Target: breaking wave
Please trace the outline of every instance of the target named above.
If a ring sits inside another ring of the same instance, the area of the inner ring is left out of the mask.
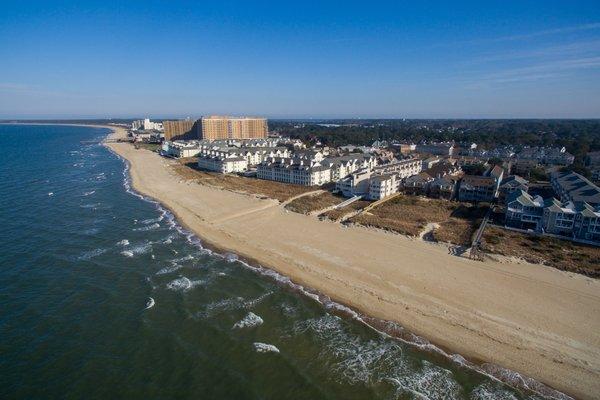
[[[160,224],[156,223],[153,223],[155,224],[145,226],[143,227],[131,229],[134,231],[142,232],[147,231],[154,230],[160,228]]]
[[[252,312],[249,312],[243,319],[237,322],[233,325],[232,329],[237,329],[250,328],[255,327],[260,325],[264,322],[262,318]]]
[[[186,277],[181,277],[172,281],[167,284],[167,288],[174,291],[180,291],[185,292],[190,290],[199,285],[202,285],[206,283],[206,281],[200,280],[191,280]]]
[[[280,353],[280,351],[276,346],[269,344],[258,342],[254,342],[253,345],[255,351],[261,353],[271,353],[269,352],[276,353]]]
[[[84,261],[89,260],[93,258],[103,254],[107,252],[107,251],[108,250],[99,248],[89,251],[85,252],[78,257],[78,260]]]

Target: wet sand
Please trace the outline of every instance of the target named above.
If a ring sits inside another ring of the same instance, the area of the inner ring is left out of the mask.
[[[179,221],[211,245],[253,260],[290,278],[295,282],[325,294],[334,300],[372,317],[397,322],[412,332],[446,349],[472,360],[496,364],[535,379],[572,396],[585,399],[600,398],[600,281],[547,267],[525,263],[488,261],[480,262],[450,255],[446,247],[376,230],[359,227],[349,227],[286,211],[278,202],[218,189],[182,180],[169,166],[173,162],[149,151],[136,149],[128,143],[106,143],[112,150],[130,162],[133,188],[159,201],[175,213]],[[114,139],[125,134],[124,130],[112,127]]]

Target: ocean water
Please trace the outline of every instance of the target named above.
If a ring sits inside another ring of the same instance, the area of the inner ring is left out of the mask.
[[[259,267],[246,265],[231,254],[216,254],[202,247],[202,241],[182,229],[166,210],[129,190],[125,162],[99,144],[108,131],[99,127],[0,125],[0,399],[443,399],[526,399],[543,398],[527,389],[512,387],[463,364],[458,356],[450,358],[418,338],[408,343],[372,329],[350,312],[287,282],[284,278]]]

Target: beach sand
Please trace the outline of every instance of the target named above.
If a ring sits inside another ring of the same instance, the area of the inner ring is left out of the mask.
[[[453,353],[457,353],[472,361],[492,363],[516,371],[572,396],[585,399],[600,398],[600,281],[547,267],[525,263],[488,261],[480,262],[450,255],[446,247],[372,229],[349,227],[286,211],[278,202],[217,189],[182,180],[168,165],[173,162],[147,150],[137,150],[128,143],[106,143],[111,149],[130,162],[133,187],[138,191],[159,201],[175,213],[180,222],[209,244],[255,261],[368,316],[400,323],[405,328]],[[124,136],[124,130],[116,129],[112,137]]]

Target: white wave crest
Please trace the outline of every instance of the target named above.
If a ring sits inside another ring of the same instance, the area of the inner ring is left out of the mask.
[[[143,309],[146,310],[152,308],[155,304],[155,302],[153,298],[151,297],[149,297],[148,301],[146,303],[146,307]]]
[[[137,231],[141,232],[146,231],[157,229],[160,227],[160,224],[156,223],[153,224],[138,228],[134,228],[133,231]]]
[[[162,275],[171,273],[176,271],[182,268],[183,266],[178,264],[174,264],[171,266],[165,267],[161,269],[154,274],[158,275]]]
[[[498,384],[494,384],[491,382],[487,382],[478,386],[473,390],[469,396],[471,400],[516,400],[519,398],[515,394],[503,388]]]
[[[167,288],[174,291],[180,291],[185,292],[190,290],[197,286],[205,283],[205,281],[199,280],[195,280],[193,281],[186,277],[181,277],[172,281],[167,284]]]
[[[124,239],[118,242],[117,243],[118,246],[127,246],[129,245],[129,241],[126,239]]]
[[[237,322],[233,325],[232,329],[237,329],[250,328],[255,327],[260,325],[264,322],[262,318],[252,312],[249,312],[243,319]]]
[[[89,251],[85,252],[78,257],[78,260],[83,260],[81,261],[89,260],[100,255],[105,253],[108,250],[99,248]]]
[[[268,352],[276,353],[280,353],[280,351],[276,346],[269,344],[258,342],[254,342],[253,345],[255,351],[261,353],[270,353]]]
[[[150,243],[143,243],[141,244],[125,250],[121,252],[121,254],[127,257],[133,257],[136,255],[144,254],[151,250],[152,248],[152,244]]]

